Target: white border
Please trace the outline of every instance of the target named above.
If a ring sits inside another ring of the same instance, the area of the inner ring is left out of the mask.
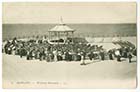
[[[135,2],[138,0],[3,0],[5,1],[1,1],[4,2]]]
[[[135,89],[2,89],[2,62],[0,61],[1,68],[0,69],[0,75],[1,73],[0,80],[0,85],[1,87],[0,92],[47,92],[45,91],[50,92],[67,92],[65,91],[70,92],[79,92],[77,91],[82,92],[140,92],[140,86],[138,83],[138,87]],[[140,31],[139,33],[140,29],[139,31],[140,27],[140,1],[136,0],[4,0],[3,2],[137,2],[137,27],[138,25],[137,30],[137,37],[138,41],[137,39],[138,49],[138,55],[139,55],[140,55],[140,41],[139,43],[140,37]],[[0,48],[2,45],[2,26],[1,24],[0,27]],[[0,4],[0,23],[2,24],[2,1]],[[137,67],[138,73],[138,81],[140,84],[140,79],[139,81],[140,75],[140,64],[138,63],[137,62],[138,65],[138,69]],[[2,56],[1,56],[2,54],[0,53],[0,57],[2,60]],[[140,58],[139,60],[139,56],[138,57],[138,60],[137,61],[139,62]],[[0,50],[1,52],[1,48]]]

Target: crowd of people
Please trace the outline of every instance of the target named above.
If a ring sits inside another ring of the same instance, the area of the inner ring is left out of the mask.
[[[26,57],[27,60],[30,60],[37,59],[41,61],[45,60],[48,62],[52,62],[63,61],[80,61],[82,62],[81,65],[86,65],[85,61],[86,59],[93,60],[99,59],[99,60],[103,61],[108,59],[112,60],[117,59],[117,61],[121,62],[121,58],[128,58],[128,59],[130,63],[132,62],[131,60],[133,56],[136,56],[136,48],[130,46],[124,46],[124,45],[119,48],[115,49],[115,48],[108,50],[108,51],[103,48],[103,46],[93,45],[91,45],[87,43],[78,43],[60,44],[51,44],[46,40],[31,40],[25,41],[19,40],[15,38],[14,39],[10,41],[9,39],[6,43],[5,45],[4,43],[3,50],[2,48],[3,53],[11,55],[19,55],[22,59],[22,57]],[[114,43],[117,44],[119,43]]]

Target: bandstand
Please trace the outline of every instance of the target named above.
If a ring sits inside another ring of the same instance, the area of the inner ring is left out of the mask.
[[[61,22],[59,24],[52,28],[48,31],[49,35],[49,42],[53,43],[66,44],[69,42],[68,39],[69,38],[71,38],[71,40],[72,38],[71,43],[73,42],[74,34],[75,30],[71,28],[67,25],[64,23],[63,22],[62,18],[61,17]]]

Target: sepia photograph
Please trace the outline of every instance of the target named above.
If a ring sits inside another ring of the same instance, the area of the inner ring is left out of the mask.
[[[136,2],[3,2],[2,5],[2,84],[3,88],[122,88],[133,88],[133,89],[137,87],[137,6]]]

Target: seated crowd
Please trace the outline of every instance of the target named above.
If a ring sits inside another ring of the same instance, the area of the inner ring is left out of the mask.
[[[107,51],[102,47],[104,46],[92,45],[83,43],[63,44],[49,44],[48,41],[38,40],[34,40],[24,41],[18,40],[15,38],[11,41],[7,41],[2,50],[4,54],[5,53],[11,55],[19,55],[22,59],[22,57],[26,57],[27,60],[37,59],[41,61],[46,60],[47,62],[60,61],[83,61],[87,59],[92,60],[98,59],[103,60],[109,59],[110,60],[115,60],[113,59],[117,58],[117,61],[121,61],[121,58],[128,58],[130,63],[133,56],[136,56],[136,48],[133,48],[128,46],[122,45],[121,48],[117,49],[111,49],[108,51]],[[116,43],[120,45],[122,44]]]

